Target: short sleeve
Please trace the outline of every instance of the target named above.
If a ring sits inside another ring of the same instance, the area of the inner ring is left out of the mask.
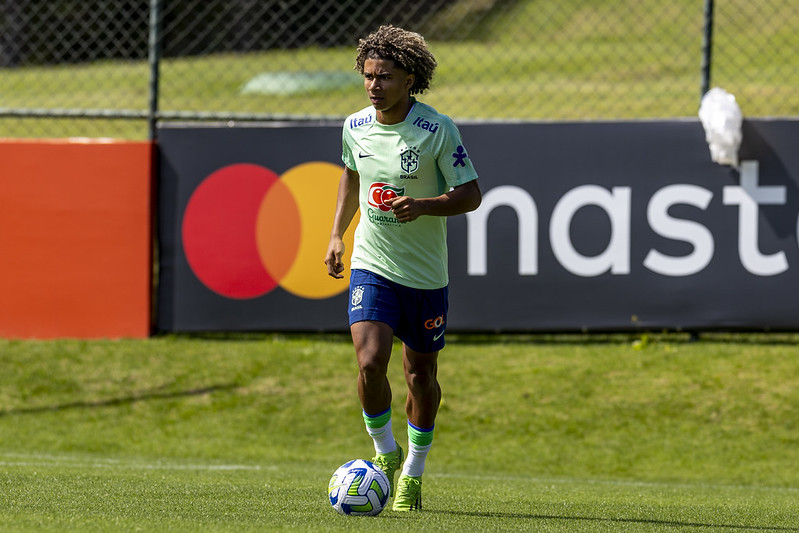
[[[357,171],[356,161],[353,156],[352,147],[352,142],[353,140],[349,132],[346,124],[345,124],[342,131],[342,161],[347,168]]]
[[[459,131],[457,127],[451,120],[446,120],[443,125],[442,143],[438,151],[437,164],[444,177],[447,184],[451,187],[455,187],[474,180],[478,177],[472,162],[465,148]]]

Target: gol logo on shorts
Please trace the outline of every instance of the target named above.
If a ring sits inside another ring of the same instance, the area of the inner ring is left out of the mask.
[[[431,330],[440,328],[444,323],[444,317],[442,314],[441,316],[431,319],[425,321],[424,326],[426,329]]]
[[[185,255],[191,270],[207,288],[225,297],[233,299],[250,299],[264,295],[279,287],[294,295],[309,299],[329,298],[347,290],[347,280],[336,280],[327,275],[323,262],[335,208],[335,200],[342,167],[330,163],[308,162],[291,168],[281,175],[263,166],[252,164],[235,164],[223,167],[206,177],[193,192],[186,207],[182,222],[182,238]],[[347,254],[344,264],[348,264],[353,242],[353,233],[359,219],[357,214],[344,238]]]

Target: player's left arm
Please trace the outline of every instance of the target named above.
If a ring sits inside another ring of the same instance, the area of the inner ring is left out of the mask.
[[[457,186],[439,196],[431,198],[413,198],[406,196],[395,197],[390,203],[393,212],[400,222],[411,222],[421,216],[453,216],[472,211],[478,208],[482,200],[482,194],[476,179]]]

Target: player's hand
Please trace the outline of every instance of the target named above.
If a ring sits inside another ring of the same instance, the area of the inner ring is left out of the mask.
[[[421,206],[417,200],[411,197],[405,196],[400,196],[383,202],[388,204],[397,218],[401,222],[410,222],[418,218],[422,214],[421,210]]]
[[[330,241],[324,262],[327,268],[328,275],[339,280],[343,278],[344,265],[342,259],[345,250],[345,246],[341,238],[337,237],[331,237]]]

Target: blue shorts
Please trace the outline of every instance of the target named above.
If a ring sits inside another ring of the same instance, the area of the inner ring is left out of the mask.
[[[350,326],[358,321],[377,321],[385,323],[393,329],[395,335],[410,348],[420,353],[430,353],[440,351],[445,346],[444,333],[446,327],[448,304],[448,288],[428,290],[410,288],[393,282],[366,270],[356,269],[351,271],[350,286],[349,317]]]

